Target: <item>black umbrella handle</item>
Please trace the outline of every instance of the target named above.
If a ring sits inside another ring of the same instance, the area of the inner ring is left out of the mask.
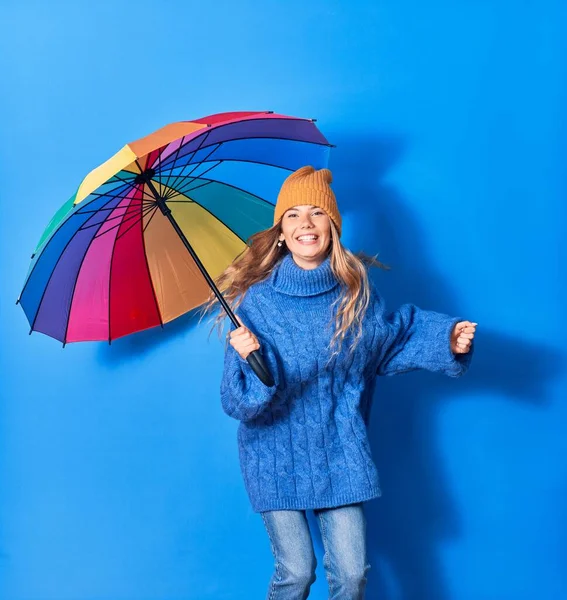
[[[274,383],[273,377],[266,366],[262,356],[259,350],[256,350],[248,354],[246,360],[249,364],[262,383],[269,387],[273,387]]]

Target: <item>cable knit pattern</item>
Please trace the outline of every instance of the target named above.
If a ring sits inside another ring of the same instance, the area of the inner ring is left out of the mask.
[[[331,353],[329,347],[336,308],[331,306],[341,293],[341,286],[332,271],[329,257],[315,269],[305,270],[299,267],[288,252],[277,264],[268,278],[250,287],[237,311],[243,322],[258,336],[263,357],[274,378],[275,386],[267,387],[261,383],[245,360],[228,344],[226,350],[221,388],[221,403],[226,414],[240,421],[238,432],[239,457],[246,490],[254,511],[327,508],[368,500],[380,496],[379,478],[366,434],[377,375],[388,376],[421,368],[459,378],[468,369],[474,350],[474,341],[468,354],[454,355],[450,348],[450,334],[455,324],[464,319],[421,309],[411,303],[387,315],[383,299],[371,283],[371,304],[365,317],[362,339],[353,354],[349,352],[353,334],[348,335],[339,356],[326,365]]]

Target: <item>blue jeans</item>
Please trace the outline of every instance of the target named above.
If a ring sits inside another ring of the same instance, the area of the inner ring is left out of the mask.
[[[329,509],[318,509],[313,512],[318,518],[324,549],[323,561],[329,588],[329,600],[363,600],[367,579],[366,575],[371,566],[367,563],[366,546],[366,521],[362,503],[358,503]],[[271,579],[266,600],[304,600],[308,597],[310,589],[316,578],[315,572],[317,563],[305,510],[278,510],[261,513],[270,540],[272,552],[275,559],[275,571]]]

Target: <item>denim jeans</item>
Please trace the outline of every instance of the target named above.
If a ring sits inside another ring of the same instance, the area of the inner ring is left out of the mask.
[[[367,563],[366,544],[366,520],[362,503],[358,503],[329,509],[318,509],[313,512],[317,516],[324,548],[323,562],[329,587],[329,600],[363,600],[367,579],[366,575],[371,566]],[[271,579],[266,600],[303,600],[308,597],[310,589],[316,578],[315,572],[317,563],[305,510],[278,510],[261,513],[270,541],[271,547],[275,560],[275,571]]]

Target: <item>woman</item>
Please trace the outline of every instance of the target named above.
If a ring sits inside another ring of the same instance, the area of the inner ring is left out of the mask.
[[[291,174],[282,185],[276,204],[273,227],[251,236],[250,245],[216,281],[229,302],[233,302],[241,326],[230,333],[221,386],[221,399],[224,412],[240,421],[238,432],[239,455],[245,486],[254,511],[262,515],[275,559],[275,572],[269,584],[268,598],[275,600],[306,599],[315,577],[316,560],[305,511],[311,509],[318,518],[325,552],[324,561],[331,600],[363,599],[369,567],[366,551],[366,521],[362,503],[382,494],[366,433],[376,375],[389,375],[419,369],[441,372],[454,378],[464,374],[470,362],[476,324],[407,304],[387,316],[383,300],[367,277],[367,264],[385,267],[374,258],[350,253],[340,242],[341,218],[331,186],[331,171],[306,166]],[[262,384],[245,359],[255,349],[260,351],[276,382],[271,388]],[[216,301],[212,297],[205,310],[210,310]],[[224,313],[215,320],[221,326]]]

